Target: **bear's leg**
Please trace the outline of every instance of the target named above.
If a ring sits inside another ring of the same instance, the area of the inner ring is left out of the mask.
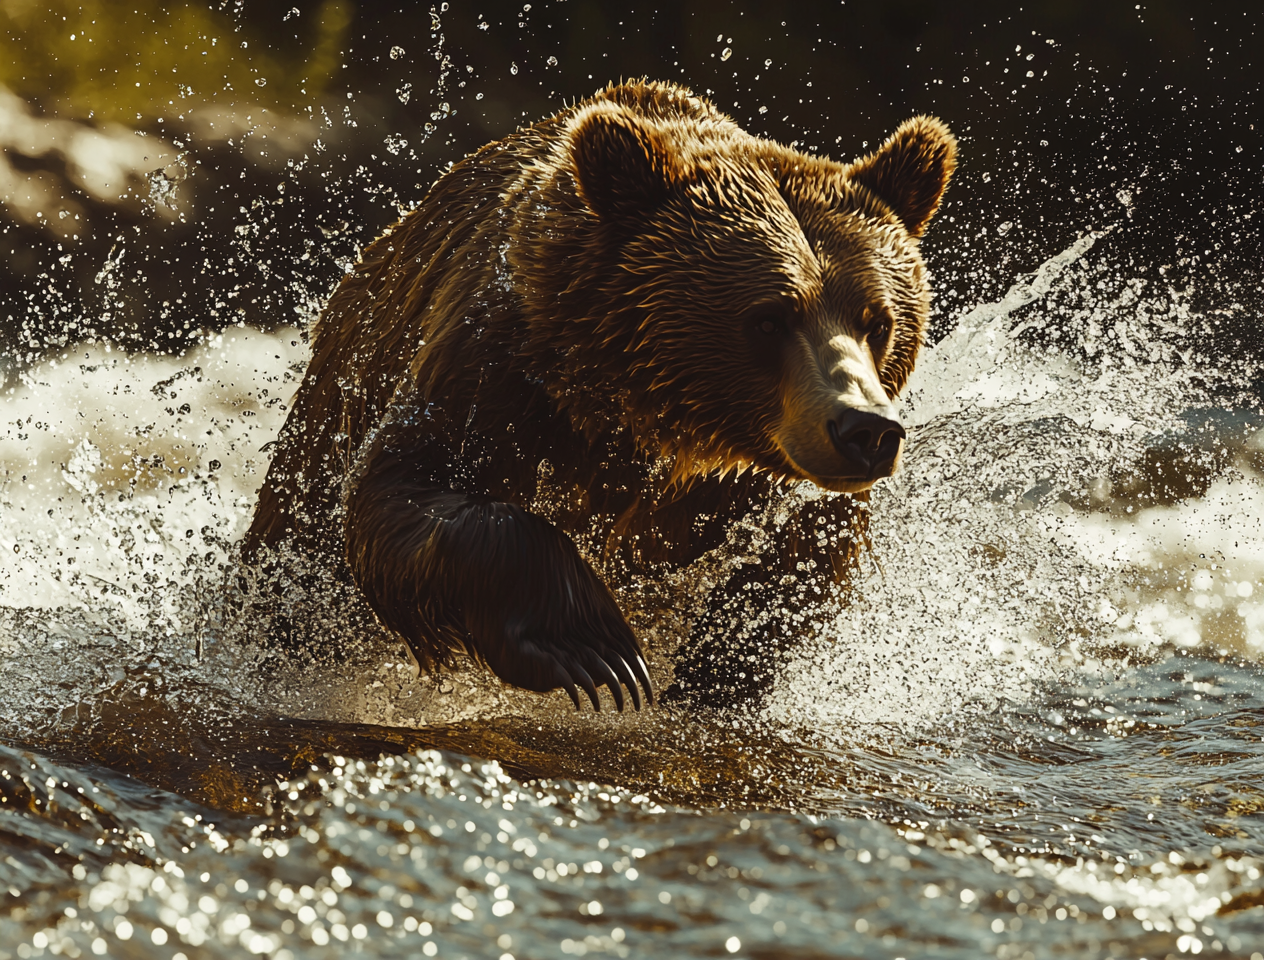
[[[280,660],[344,662],[352,646],[372,634],[383,632],[353,581],[341,549],[334,553],[326,546],[288,544],[283,552],[243,558],[225,581],[223,600],[227,626],[238,640],[274,652]],[[341,535],[336,544],[341,548]]]
[[[636,708],[640,706],[638,683],[652,700],[652,689],[639,644],[606,587],[566,535],[545,520],[515,505],[453,490],[429,481],[417,450],[395,450],[378,443],[357,471],[358,481],[348,496],[346,523],[347,558],[356,583],[382,622],[405,638],[423,666],[444,662],[454,648],[463,647],[511,685],[541,692],[563,687],[578,707],[578,686],[599,710],[598,687],[607,686],[620,710],[626,685]]]
[[[676,654],[675,680],[662,699],[716,708],[739,708],[755,712],[762,706],[789,654],[809,636],[810,628],[803,623],[802,612],[826,600],[837,601],[835,588],[848,582],[859,556],[859,547],[867,536],[867,515],[858,504],[868,497],[842,496],[812,501],[774,534],[774,546],[760,563],[744,563],[708,598],[707,607],[691,631],[690,637]]]
[[[756,564],[743,564],[725,585],[713,592],[704,611],[675,657],[674,683],[662,695],[664,702],[682,702],[704,707],[758,710],[770,691],[786,652],[794,646],[794,637],[788,633],[786,619],[779,605],[784,600],[780,574],[770,578],[769,568]]]

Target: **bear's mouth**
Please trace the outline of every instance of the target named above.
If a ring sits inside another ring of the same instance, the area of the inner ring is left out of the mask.
[[[853,494],[867,491],[879,480],[891,475],[896,471],[892,470],[890,473],[871,478],[847,477],[808,477],[816,486],[832,492]]]
[[[791,459],[801,478],[809,480],[822,489],[843,493],[857,493],[867,491],[878,481],[894,475],[898,471],[900,464],[902,449],[892,458],[876,465],[862,474],[859,470],[847,470],[848,465],[833,464],[834,469],[810,469],[798,459]]]

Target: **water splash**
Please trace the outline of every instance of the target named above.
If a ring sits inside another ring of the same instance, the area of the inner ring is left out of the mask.
[[[6,846],[15,908],[0,924],[0,941],[39,950],[192,949],[213,957],[253,950],[318,957],[370,938],[411,952],[480,953],[494,924],[498,951],[624,956],[666,941],[677,955],[807,948],[826,937],[852,951],[976,957],[982,937],[1006,956],[1045,956],[1052,941],[1089,956],[1116,939],[1136,954],[1245,948],[1261,880],[1258,720],[1264,539],[1247,521],[1262,509],[1259,414],[1241,399],[1250,370],[1218,371],[1183,346],[1178,332],[1199,320],[1186,291],[1100,293],[1101,270],[1119,272],[1095,234],[1017,282],[1003,299],[968,312],[949,338],[927,351],[909,396],[907,468],[873,494],[873,566],[861,571],[851,597],[803,610],[818,634],[787,667],[762,723],[668,712],[575,717],[565,703],[507,689],[477,669],[413,681],[397,643],[367,635],[343,664],[260,666],[259,651],[228,642],[222,582],[306,353],[298,334],[234,330],[176,359],[122,354],[105,345],[84,345],[30,370],[5,396],[0,524],[0,737],[0,815],[19,842]],[[651,599],[672,599],[676,609],[637,611],[652,641],[668,646],[687,626],[705,564]],[[434,748],[501,758],[505,767],[483,767]],[[760,539],[744,529],[734,551],[756,550]],[[51,757],[90,759],[92,770]]]

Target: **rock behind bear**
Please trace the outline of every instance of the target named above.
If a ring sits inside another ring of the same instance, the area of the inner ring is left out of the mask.
[[[609,586],[676,571],[722,544],[733,526],[783,486],[807,480],[832,493],[770,532],[773,548],[762,560],[739,565],[711,599],[677,663],[673,695],[716,706],[751,700],[768,688],[776,653],[796,632],[775,626],[749,629],[749,608],[786,581],[835,583],[856,553],[857,500],[898,466],[904,435],[892,404],[917,361],[931,296],[917,243],[955,167],[955,142],[943,123],[923,116],[904,123],[876,153],[847,166],[749,135],[703,99],[671,83],[617,85],[453,164],[415,209],[368,247],[328,304],[313,332],[313,357],[283,431],[242,552],[249,561],[272,562],[283,551],[354,585],[378,619],[406,641],[423,667],[433,668],[463,649],[509,683],[540,692],[563,687],[575,703],[606,685],[618,706],[652,693],[642,651]]]

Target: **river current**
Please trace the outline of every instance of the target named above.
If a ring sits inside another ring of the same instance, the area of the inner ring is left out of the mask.
[[[355,953],[382,957],[551,958],[559,956],[1021,958],[1264,957],[1264,528],[1264,438],[1256,372],[1237,363],[1218,370],[1192,347],[1213,319],[1152,272],[1115,262],[1104,230],[1014,280],[1005,298],[966,310],[925,354],[905,399],[907,466],[873,494],[872,543],[848,594],[773,614],[811,617],[820,638],[795,653],[762,716],[698,714],[657,706],[638,713],[575,713],[563,693],[543,697],[507,690],[473,669],[414,680],[401,647],[371,639],[338,668],[300,664],[261,669],[248,624],[234,623],[221,586],[307,355],[300,332],[232,328],[179,357],[124,353],[103,344],[78,344],[26,372],[0,405],[0,960],[45,956],[320,958]],[[637,614],[661,686],[666,650],[706,595],[703,573],[683,577],[676,608]]]

